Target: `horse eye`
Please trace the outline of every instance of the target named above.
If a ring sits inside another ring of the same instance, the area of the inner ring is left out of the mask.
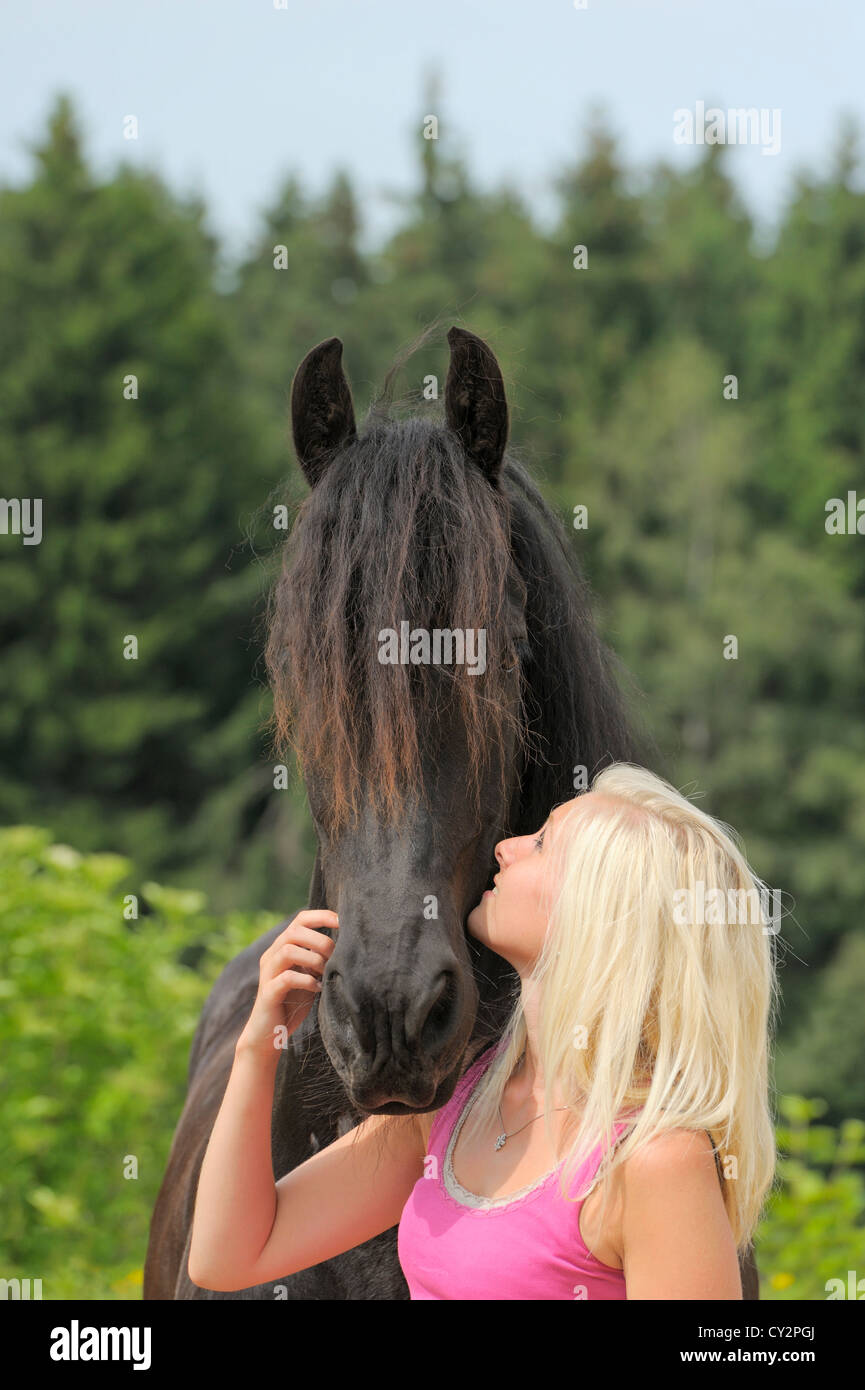
[[[514,639],[512,645],[516,652],[517,661],[504,668],[509,671],[516,669],[522,663],[529,659],[531,655],[531,647],[525,634]]]

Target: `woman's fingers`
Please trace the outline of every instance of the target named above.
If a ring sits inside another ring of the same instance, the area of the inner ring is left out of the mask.
[[[322,927],[330,928],[339,926],[337,913],[326,909],[307,909],[300,911],[285,930],[287,932],[296,927],[303,929]]]
[[[285,969],[286,962],[318,971],[323,972],[327,963],[327,959],[321,952],[289,941],[273,956],[270,964],[273,972],[278,973]]]
[[[298,913],[295,918],[263,953],[260,959],[260,969],[262,973],[270,973],[274,962],[286,945],[304,946],[327,958],[332,954],[335,944],[333,940],[322,932],[314,930],[314,926],[331,928],[338,927],[338,919],[336,914],[328,910],[320,909],[311,909]]]
[[[264,987],[263,991],[271,1003],[276,1004],[281,1003],[292,990],[299,988],[316,991],[321,988],[319,979],[313,975],[289,969],[272,978]]]
[[[249,1048],[263,1056],[271,1057],[273,1048],[285,1045],[280,1039],[287,1029],[290,1034],[298,1027],[312,1007],[314,995],[322,990],[321,978],[334,949],[334,940],[320,928],[332,929],[339,926],[337,914],[327,909],[307,909],[300,912],[261,955],[259,961],[259,985],[252,1011],[238,1041],[237,1047]]]

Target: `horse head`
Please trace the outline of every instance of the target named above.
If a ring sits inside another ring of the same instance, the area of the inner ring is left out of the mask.
[[[321,903],[338,913],[340,923],[316,1008],[321,1040],[354,1106],[371,1113],[402,1114],[445,1104],[465,1066],[467,1050],[488,1005],[491,1037],[517,978],[506,963],[466,933],[466,920],[496,870],[495,844],[542,823],[554,800],[573,796],[571,768],[587,752],[592,764],[611,729],[609,757],[622,756],[624,728],[578,578],[566,561],[563,537],[521,466],[507,456],[508,408],[502,373],[490,347],[466,330],[452,327],[443,419],[390,419],[374,407],[359,432],[338,338],[330,338],[307,353],[291,384],[291,422],[298,461],[311,488],[291,532],[274,595],[267,653],[277,729],[297,747],[318,838],[317,874]]]

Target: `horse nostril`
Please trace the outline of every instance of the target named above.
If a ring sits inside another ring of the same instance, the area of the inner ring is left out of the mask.
[[[445,969],[439,978],[430,996],[430,1002],[421,1029],[421,1048],[426,1050],[440,1040],[441,1036],[448,1031],[448,1025],[453,1013],[457,998],[457,987],[455,971]]]

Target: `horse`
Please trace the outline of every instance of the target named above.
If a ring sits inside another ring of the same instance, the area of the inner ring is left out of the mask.
[[[639,760],[640,744],[625,711],[622,668],[595,628],[590,588],[562,524],[508,442],[509,414],[502,371],[488,343],[456,325],[447,333],[450,357],[444,393],[444,416],[397,417],[391,409],[392,378],[425,338],[424,333],[391,369],[359,432],[339,338],[329,338],[307,352],[292,381],[290,408],[295,453],[309,487],[284,548],[281,575],[269,598],[266,652],[277,747],[290,739],[297,752],[318,841],[307,906],[336,910],[341,925],[314,1006],[279,1056],[272,1113],[272,1163],[276,1180],[371,1114],[401,1115],[445,1105],[468,1066],[499,1035],[518,993],[519,979],[508,963],[466,933],[466,918],[497,870],[494,845],[507,836],[529,834],[609,761]],[[293,918],[288,917],[241,952],[220,974],[203,1008],[190,1051],[187,1095],[153,1214],[144,1277],[144,1300],[407,1299],[394,1229],[318,1265],[233,1294],[199,1288],[188,1279],[187,1264],[198,1173],[232,1067],[235,1045],[257,994],[259,957]],[[458,635],[485,632],[485,669],[459,661]],[[429,659],[427,634],[449,634],[451,661]],[[409,631],[398,660],[383,660],[384,634],[404,633]],[[742,1264],[746,1297],[758,1296],[751,1254]]]

